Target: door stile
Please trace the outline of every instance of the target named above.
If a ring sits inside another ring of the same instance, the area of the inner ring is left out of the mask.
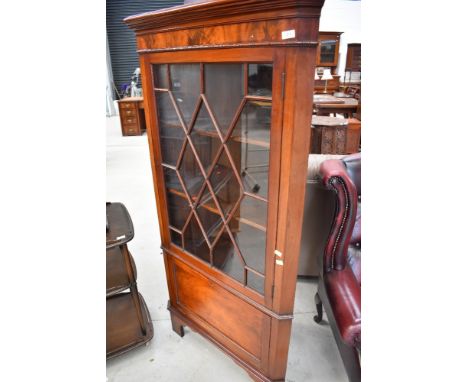
[[[163,183],[160,180],[164,179],[163,170],[161,164],[161,152],[159,138],[157,131],[158,120],[156,107],[152,107],[155,103],[154,85],[153,74],[151,68],[151,63],[147,55],[141,54],[139,58],[142,77],[140,78],[146,79],[142,83],[144,99],[144,108],[147,127],[147,134],[149,146],[151,166],[152,170],[154,190],[156,199],[156,207],[159,223],[161,237],[163,246],[170,243],[169,221],[167,211],[165,207],[166,201],[165,188],[156,186]]]
[[[278,210],[278,227],[276,247],[281,256],[275,263],[275,293],[272,310],[280,314],[292,314],[296,287],[296,279],[300,247],[300,238],[302,223],[305,192],[305,183],[307,172],[310,131],[313,103],[313,94],[309,94],[314,85],[313,66],[304,65],[303,62],[313,62],[316,53],[315,49],[286,48],[286,72],[284,103],[284,108],[289,111],[284,114],[283,122],[281,160],[280,190]]]
[[[273,100],[271,129],[270,150],[270,165],[268,202],[267,237],[265,272],[265,304],[269,309],[273,310],[273,301],[275,285],[275,254],[278,224],[278,213],[280,186],[281,153],[283,122],[283,114],[284,106],[282,96],[283,74],[285,71],[285,51],[282,49],[276,49],[273,58],[274,67],[273,90],[272,98]]]

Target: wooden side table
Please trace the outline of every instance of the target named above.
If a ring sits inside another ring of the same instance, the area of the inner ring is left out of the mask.
[[[361,121],[356,118],[349,118],[348,121],[347,137],[346,148],[346,154],[356,153],[360,151],[361,137]]]
[[[361,125],[360,121],[354,118],[346,119],[334,117],[322,116],[313,116],[312,121],[312,128],[310,142],[310,154],[337,154],[341,155],[359,152],[360,142],[360,133]]]
[[[345,102],[344,100],[337,97],[333,95],[327,94],[314,94],[313,97],[313,101],[314,105],[329,104],[344,104]]]
[[[142,135],[143,131],[146,131],[146,124],[145,120],[143,98],[141,97],[127,97],[129,98],[124,98],[118,101],[122,133],[123,136],[129,136]]]
[[[127,244],[134,236],[133,224],[127,210],[122,203],[106,203],[107,224],[106,229],[106,348],[106,355],[108,359],[121,354],[146,343],[151,340],[154,334],[153,327],[149,312],[143,297],[138,292],[136,281],[136,269],[134,261],[128,249]]]
[[[346,150],[346,132],[348,123],[346,119],[333,117],[313,116],[312,121],[311,141],[310,145],[311,149],[310,154],[345,154]]]
[[[337,114],[343,114],[347,118],[351,117],[358,110],[359,104],[358,100],[351,98],[341,98],[345,102],[336,104],[328,103],[316,104],[315,106],[318,116],[328,116],[332,113],[335,117]]]

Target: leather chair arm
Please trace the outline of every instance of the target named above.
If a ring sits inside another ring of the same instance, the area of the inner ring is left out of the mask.
[[[344,163],[340,160],[327,160],[322,163],[320,167],[320,176],[325,187],[335,192],[337,197],[336,202],[335,215],[331,230],[325,249],[323,265],[326,273],[333,269],[340,270],[344,269],[347,261],[346,257],[356,218],[358,197],[356,188],[352,180],[349,176]]]
[[[361,338],[361,288],[356,279],[351,269],[347,269],[337,272],[331,272],[326,275],[325,279],[325,285],[327,290],[327,294],[330,300],[335,302],[333,309],[333,314],[341,337],[344,342],[350,346],[355,347],[360,346]]]

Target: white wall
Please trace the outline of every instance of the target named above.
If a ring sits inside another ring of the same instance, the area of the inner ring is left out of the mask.
[[[341,77],[342,82],[344,78],[344,71],[346,60],[347,43],[361,43],[361,1],[341,0],[326,0],[322,9],[319,28],[320,31],[331,31],[344,32],[341,36],[340,45],[338,71]]]

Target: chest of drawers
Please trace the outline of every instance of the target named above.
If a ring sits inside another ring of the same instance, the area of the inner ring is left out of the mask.
[[[131,98],[125,98],[118,101],[122,133],[123,136],[127,136],[142,135],[142,132],[146,130],[145,118],[144,114],[143,101],[143,97],[133,97]]]

